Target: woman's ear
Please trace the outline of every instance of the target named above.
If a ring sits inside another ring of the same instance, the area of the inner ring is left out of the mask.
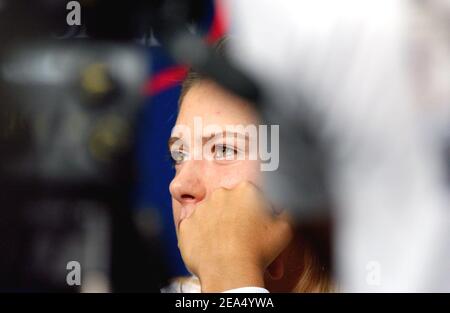
[[[272,280],[277,280],[281,279],[284,275],[284,270],[285,268],[283,260],[282,255],[279,255],[269,266],[267,269],[267,272],[269,276]]]

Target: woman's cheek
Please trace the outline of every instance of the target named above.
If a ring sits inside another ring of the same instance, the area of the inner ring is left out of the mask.
[[[256,161],[246,161],[238,166],[218,169],[216,173],[216,177],[220,177],[220,181],[218,187],[222,187],[230,189],[234,187],[243,181],[249,181],[258,186],[260,186],[261,182],[261,173],[258,166]]]

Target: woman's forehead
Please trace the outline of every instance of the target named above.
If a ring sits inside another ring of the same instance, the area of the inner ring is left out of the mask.
[[[213,124],[225,125],[226,124],[243,124],[245,125],[257,123],[257,113],[250,104],[226,91],[213,82],[203,81],[194,85],[186,94],[181,104],[177,120],[177,124],[184,124],[189,125],[193,123],[195,119],[201,118],[204,125]]]

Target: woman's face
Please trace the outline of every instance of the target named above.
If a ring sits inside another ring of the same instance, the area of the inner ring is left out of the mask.
[[[249,140],[252,135],[237,131],[226,131],[229,126],[241,125],[245,127],[251,125],[258,125],[258,117],[251,105],[229,93],[211,81],[203,80],[193,85],[186,94],[182,101],[179,114],[169,144],[172,156],[175,163],[176,174],[169,187],[172,198],[174,221],[177,229],[181,216],[189,216],[195,209],[198,203],[210,195],[212,191],[220,187],[231,188],[242,181],[247,180],[257,185],[261,184],[259,161],[248,157]]]

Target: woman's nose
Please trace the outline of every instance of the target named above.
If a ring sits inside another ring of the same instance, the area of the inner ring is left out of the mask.
[[[202,160],[191,160],[185,162],[178,171],[170,184],[169,189],[172,196],[175,199],[183,206],[186,206],[190,204],[195,204],[203,200],[206,195],[206,187],[202,178],[202,174],[203,172],[201,164]]]

